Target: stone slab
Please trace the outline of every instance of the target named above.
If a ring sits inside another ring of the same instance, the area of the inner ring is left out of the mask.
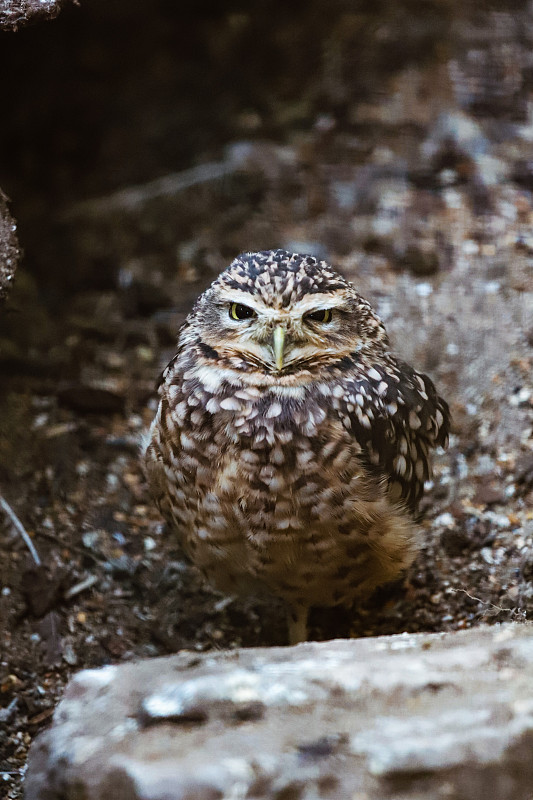
[[[292,648],[255,649],[201,654],[183,652],[174,656],[80,672],[69,684],[50,729],[39,736],[31,748],[25,790],[26,800],[209,800],[216,798],[274,798],[278,800],[317,800],[321,798],[350,798],[354,800],[436,800],[531,800],[533,793],[533,627],[528,623],[478,628],[454,633],[408,635],[302,644]]]

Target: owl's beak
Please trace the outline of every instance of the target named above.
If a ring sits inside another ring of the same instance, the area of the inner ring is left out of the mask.
[[[274,330],[273,335],[273,348],[277,370],[279,371],[283,368],[283,364],[286,332],[284,327],[277,325]]]

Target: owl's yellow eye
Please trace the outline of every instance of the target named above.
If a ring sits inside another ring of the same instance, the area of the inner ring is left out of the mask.
[[[257,316],[255,310],[243,304],[237,303],[232,303],[229,310],[229,314],[232,319],[236,320],[240,320],[249,319]]]
[[[316,311],[311,312],[305,315],[305,319],[321,323],[329,323],[332,318],[332,309],[321,309]]]

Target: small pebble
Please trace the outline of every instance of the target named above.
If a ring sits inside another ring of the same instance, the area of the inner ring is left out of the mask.
[[[453,515],[449,512],[444,512],[437,517],[433,522],[434,527],[435,526],[454,527],[456,523]]]

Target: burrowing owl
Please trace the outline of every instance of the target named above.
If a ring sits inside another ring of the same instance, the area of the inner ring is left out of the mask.
[[[397,576],[412,563],[418,548],[418,535],[412,517],[430,474],[428,450],[447,441],[450,411],[429,378],[391,355],[385,327],[370,305],[331,265],[310,256],[276,250],[239,255],[199,298],[180,331],[177,352],[161,377],[159,406],[145,454],[147,476],[158,507],[179,536],[185,551],[210,582],[227,593],[254,593],[264,589],[287,601],[290,642],[307,638],[307,612],[312,605],[346,605]]]

